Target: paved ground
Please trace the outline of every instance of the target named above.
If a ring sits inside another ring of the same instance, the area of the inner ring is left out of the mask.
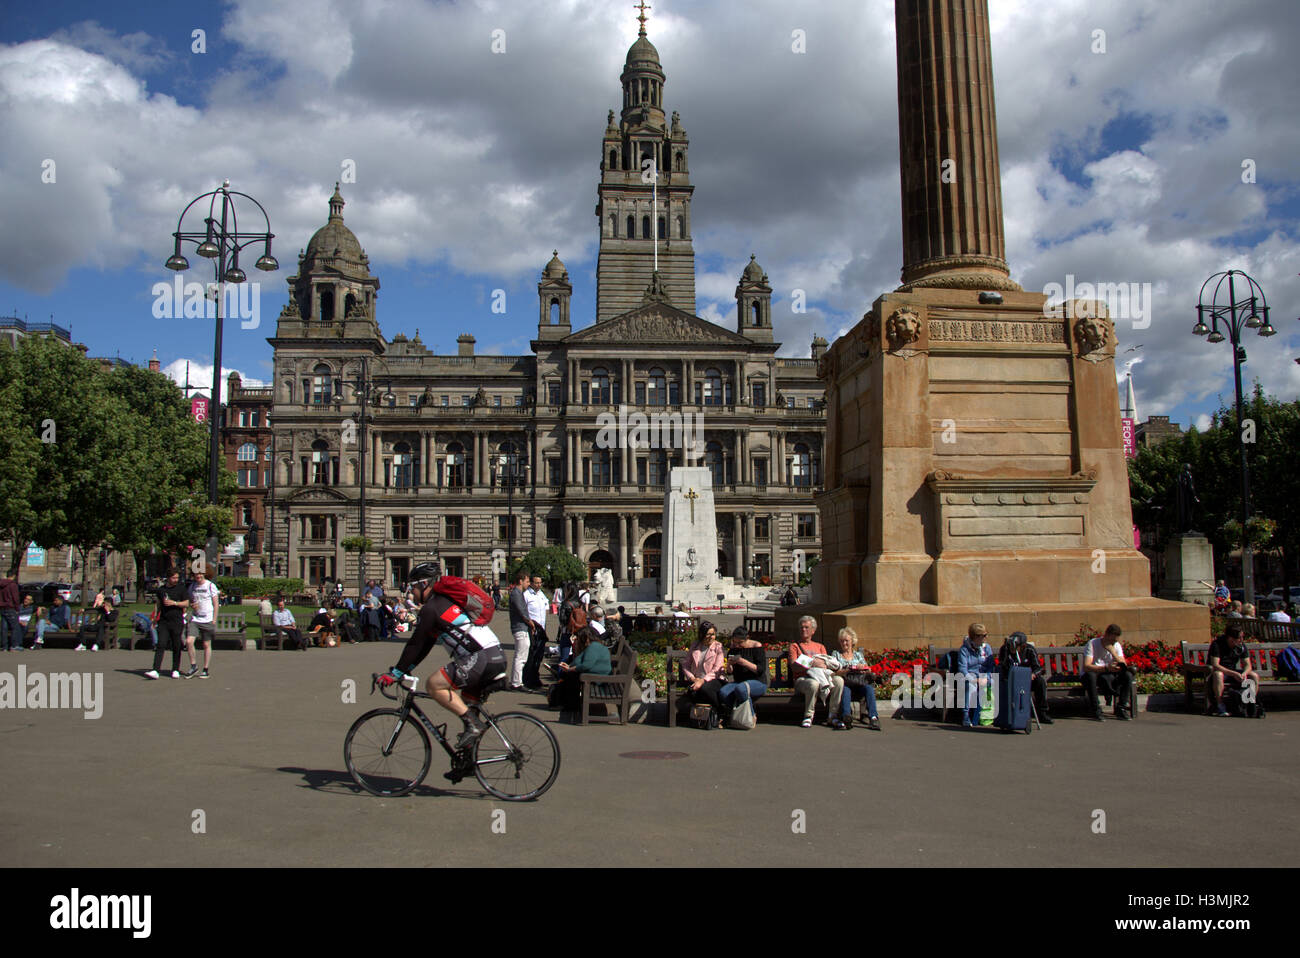
[[[218,652],[213,679],[145,681],[149,653],[44,651],[0,655],[0,672],[103,670],[104,710],[96,721],[73,711],[0,710],[0,761],[6,778],[0,821],[0,865],[92,866],[381,865],[477,864],[656,865],[710,863],[748,865],[1200,865],[1226,854],[1221,835],[1212,847],[1205,825],[1228,804],[1250,809],[1229,856],[1236,865],[1294,865],[1297,861],[1300,713],[1273,711],[1265,722],[1150,713],[1131,723],[1063,719],[1030,737],[887,719],[882,733],[765,724],[750,732],[552,724],[564,750],[560,779],[539,803],[497,803],[470,781],[444,790],[437,756],[426,787],[403,799],[379,799],[355,788],[343,765],[341,742],[354,717],[383,703],[368,697],[369,673],[391,665],[398,647],[365,645],[304,652]],[[555,723],[538,698],[500,694],[491,703],[498,711],[521,704]],[[619,756],[639,749],[685,752],[676,760],[635,760]],[[342,684],[352,678],[359,688],[356,703],[342,702]],[[1097,810],[1105,813],[1105,834],[1093,833]],[[206,832],[194,834],[195,810],[202,810]]]

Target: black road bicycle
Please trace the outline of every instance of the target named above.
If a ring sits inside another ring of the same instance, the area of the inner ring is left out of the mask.
[[[525,801],[539,798],[555,782],[560,766],[560,747],[552,731],[537,718],[519,711],[492,715],[483,707],[491,686],[482,692],[480,702],[466,701],[486,730],[468,749],[458,749],[447,742],[447,724],[435,725],[420,708],[416,699],[431,697],[415,690],[419,683],[412,675],[402,679],[401,688],[405,694],[399,699],[395,692],[397,684],[380,688],[377,674],[373,674],[371,695],[378,686],[384,696],[400,702],[400,708],[374,709],[358,718],[347,733],[344,746],[345,765],[355,782],[366,791],[379,796],[401,796],[415,789],[427,775],[432,761],[431,733],[451,759],[451,769],[447,776],[454,784],[472,773],[483,788],[495,797],[509,801]]]

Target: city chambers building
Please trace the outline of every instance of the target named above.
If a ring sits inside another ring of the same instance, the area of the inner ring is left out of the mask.
[[[820,533],[813,497],[821,485],[825,413],[815,362],[827,344],[817,337],[810,359],[777,358],[770,313],[772,287],[753,256],[736,286],[737,317],[734,331],[696,316],[689,141],[677,113],[666,119],[663,104],[665,73],[643,26],[622,70],[622,114],[610,111],[601,144],[596,314],[588,323],[570,316],[570,275],[557,254],[544,266],[538,286],[538,324],[529,355],[477,355],[473,335],[460,335],[456,355],[436,355],[415,336],[382,334],[377,315],[378,280],[358,239],[344,223],[344,200],[336,186],[327,217],[302,254],[274,335],[273,483],[266,516],[266,569],[317,583],[338,578],[351,585],[362,575],[396,584],[419,561],[437,560],[448,574],[500,580],[508,559],[540,546],[562,545],[594,570],[605,566],[622,586],[659,577],[664,488],[670,468],[690,462],[711,470],[718,524],[717,573],[740,582],[785,581],[817,556]],[[657,439],[610,442],[608,423],[638,412],[652,422],[695,424],[700,434],[687,448]],[[653,159],[657,183],[641,174],[646,158]],[[368,554],[358,550],[360,536],[370,540]]]

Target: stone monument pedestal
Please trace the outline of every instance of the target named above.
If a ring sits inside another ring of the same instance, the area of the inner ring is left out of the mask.
[[[1214,569],[1212,548],[1207,538],[1200,533],[1184,533],[1177,536],[1167,545],[1165,553],[1165,576],[1159,595],[1164,599],[1189,603],[1198,602],[1209,605],[1213,598]]]
[[[697,466],[682,466],[671,469],[665,497],[661,567],[661,594],[665,602],[698,601],[702,597],[730,591],[717,574],[719,551],[711,470]]]

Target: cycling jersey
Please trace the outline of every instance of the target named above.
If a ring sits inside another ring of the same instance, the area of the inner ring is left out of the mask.
[[[499,649],[500,641],[488,626],[475,626],[459,607],[445,596],[435,594],[421,607],[416,626],[401,655],[396,668],[408,674],[425,658],[435,645],[440,643],[446,646],[454,658],[459,659],[471,656],[488,649]]]

